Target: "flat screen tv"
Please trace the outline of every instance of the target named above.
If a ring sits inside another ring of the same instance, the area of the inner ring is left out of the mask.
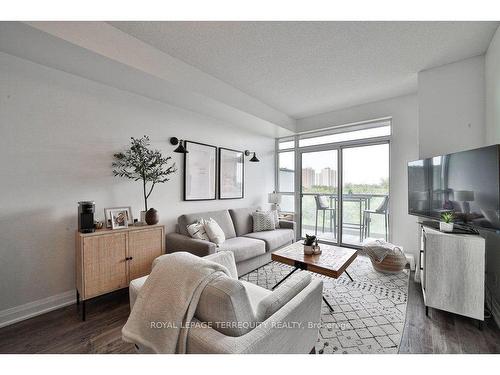
[[[500,230],[500,185],[499,181],[500,169],[500,144],[414,161],[408,163],[408,210],[409,214],[438,220],[443,212],[455,212],[455,221],[476,227]]]

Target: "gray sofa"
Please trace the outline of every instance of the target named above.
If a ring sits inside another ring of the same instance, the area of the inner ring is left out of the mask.
[[[187,353],[200,354],[234,354],[309,353],[316,343],[319,328],[322,301],[323,281],[312,277],[306,272],[299,272],[290,277],[274,291],[267,290],[249,282],[237,279],[237,272],[233,254],[225,251],[207,255],[206,259],[225,266],[231,276],[222,276],[209,283],[202,292],[187,339]],[[130,304],[131,310],[148,276],[130,281]],[[255,328],[246,329],[240,323],[261,322]],[[218,327],[214,324],[210,326],[198,324],[202,322],[209,323],[228,323],[226,328]],[[151,353],[148,348],[138,344],[138,353]]]
[[[253,232],[253,221],[252,214],[257,208],[241,208],[235,209],[215,211],[181,215],[178,219],[177,231],[166,235],[166,252],[171,253],[179,251],[186,251],[201,257],[221,251],[231,251],[234,255],[239,277],[271,261],[271,252],[295,242],[295,223],[291,221],[280,221],[280,228],[271,231]],[[212,242],[190,238],[186,227],[200,219],[208,219],[213,218],[220,226],[225,233],[226,241],[218,247]]]

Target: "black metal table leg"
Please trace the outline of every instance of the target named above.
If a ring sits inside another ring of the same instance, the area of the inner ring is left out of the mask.
[[[332,312],[334,312],[334,310],[332,306],[330,304],[323,295],[322,299],[323,297],[323,300],[331,311]]]
[[[353,281],[352,277],[350,275],[347,271],[346,269],[345,271],[344,271],[351,281]]]
[[[273,291],[276,288],[282,283],[290,276],[295,272],[301,268],[295,267],[294,269],[281,280],[275,285],[272,288]]]

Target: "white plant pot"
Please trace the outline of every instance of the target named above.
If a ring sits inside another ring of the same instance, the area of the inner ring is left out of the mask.
[[[445,232],[452,232],[454,227],[454,224],[452,223],[440,222],[440,231]]]
[[[313,246],[304,245],[304,254],[307,255],[312,255],[314,253],[314,249]]]

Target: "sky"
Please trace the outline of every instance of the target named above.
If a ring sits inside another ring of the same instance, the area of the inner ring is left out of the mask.
[[[389,177],[389,144],[379,144],[381,145],[363,146],[343,149],[344,175],[344,183],[370,184],[375,183],[379,183],[381,179]],[[302,154],[302,160],[303,168],[310,167],[318,171],[326,167],[337,169],[337,150],[325,151],[311,152]],[[280,167],[285,168],[293,169],[293,152],[280,153]]]

